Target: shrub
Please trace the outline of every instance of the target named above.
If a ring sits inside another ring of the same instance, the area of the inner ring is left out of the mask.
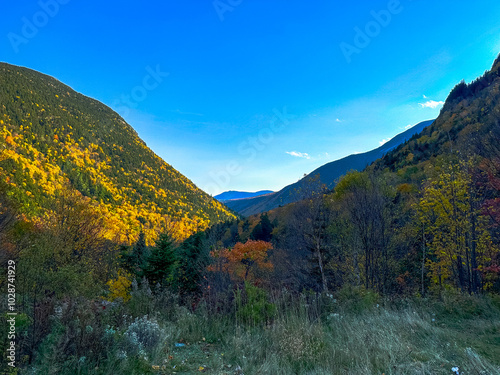
[[[144,278],[139,282],[135,279],[132,281],[130,293],[131,297],[127,303],[127,307],[130,312],[132,316],[142,316],[151,314],[154,309],[154,297],[152,292],[149,286],[148,280]]]
[[[123,335],[126,352],[131,355],[140,355],[145,357],[147,352],[150,352],[157,347],[162,339],[166,336],[165,331],[161,328],[156,319],[150,319],[147,315],[141,318],[136,318],[134,322],[131,323]]]
[[[266,291],[247,282],[245,282],[244,287],[244,294],[238,289],[236,293],[236,302],[237,308],[236,315],[239,320],[247,324],[261,324],[272,319],[276,313],[276,306],[273,304],[268,302]]]
[[[346,311],[350,311],[358,313],[376,306],[380,299],[379,295],[376,292],[359,287],[354,287],[349,285],[342,288],[337,294],[337,298],[340,304]]]
[[[440,316],[449,320],[464,319],[470,319],[478,317],[489,317],[498,316],[498,311],[494,306],[494,302],[490,299],[472,295],[465,294],[455,290],[445,290],[441,295],[442,303],[437,304],[436,309]]]

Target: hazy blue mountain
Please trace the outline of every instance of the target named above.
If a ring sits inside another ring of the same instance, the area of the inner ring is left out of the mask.
[[[376,160],[382,157],[395,148],[409,140],[412,136],[419,133],[432,124],[435,120],[429,120],[420,123],[397,135],[381,146],[373,150],[362,153],[350,155],[341,159],[328,163],[318,168],[297,182],[288,186],[277,192],[270,194],[242,200],[236,200],[225,202],[228,207],[244,216],[265,212],[280,206],[300,200],[303,196],[302,189],[310,177],[320,176],[320,181],[328,187],[333,188],[340,177],[352,170],[362,170]]]
[[[227,191],[220,194],[214,197],[216,199],[221,202],[225,202],[233,200],[237,200],[241,199],[252,198],[273,193],[273,191],[269,190],[261,190],[263,191],[253,192],[231,191]]]

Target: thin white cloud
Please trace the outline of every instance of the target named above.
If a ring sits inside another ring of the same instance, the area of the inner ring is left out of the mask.
[[[339,123],[343,121],[342,120],[341,121],[338,117],[335,121]]]
[[[302,158],[308,159],[312,158],[306,153],[304,153],[293,151],[289,152],[286,152],[286,154],[288,154],[292,156]]]
[[[328,152],[324,152],[317,155],[317,156],[309,158],[312,160],[330,160],[331,158],[330,154]]]
[[[384,139],[380,141],[379,142],[380,146],[381,146],[388,142],[390,139]]]
[[[423,108],[430,108],[434,109],[440,106],[444,105],[444,101],[440,101],[428,100],[427,102],[423,103],[419,103],[419,105]]]
[[[424,100],[425,99],[427,99],[429,98],[425,95],[423,95]]]

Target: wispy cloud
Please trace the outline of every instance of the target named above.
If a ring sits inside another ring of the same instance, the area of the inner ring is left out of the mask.
[[[335,120],[335,121],[339,123],[343,121],[342,120],[338,118]]]
[[[427,102],[423,103],[419,103],[419,105],[423,108],[430,108],[434,109],[440,106],[444,105],[444,101],[440,101],[428,100]]]
[[[293,151],[289,152],[286,152],[286,154],[288,154],[292,156],[302,158],[309,159],[311,158],[309,154],[305,153],[304,153]]]

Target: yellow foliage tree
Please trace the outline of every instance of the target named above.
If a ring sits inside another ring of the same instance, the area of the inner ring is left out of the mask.
[[[109,289],[109,293],[107,299],[107,300],[112,301],[117,300],[115,299],[121,298],[126,303],[131,297],[130,293],[131,283],[130,278],[120,273],[116,279],[108,280],[107,284]]]
[[[471,173],[472,167],[471,161],[445,167],[437,177],[428,181],[418,207],[419,216],[425,231],[429,253],[426,263],[431,274],[432,282],[440,287],[452,285],[470,293],[476,293],[485,286],[481,276],[481,271],[490,263],[492,258],[497,251],[493,245],[488,229],[488,219],[481,213],[480,195],[476,188],[476,184]]]

